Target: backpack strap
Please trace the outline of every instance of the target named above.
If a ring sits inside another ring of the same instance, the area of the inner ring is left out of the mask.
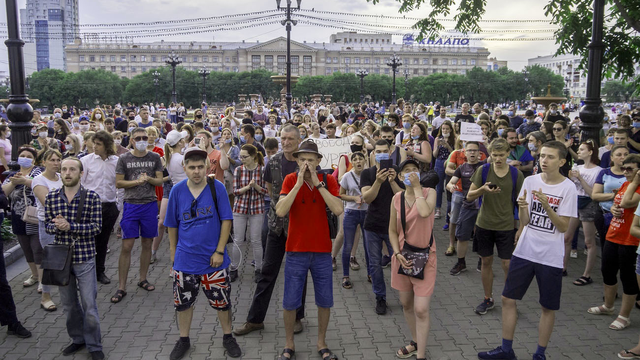
[[[487,163],[483,165],[481,169],[482,180],[482,184],[481,186],[485,184],[487,179],[491,164],[489,163]],[[482,197],[481,195],[478,199],[478,208],[481,208],[482,204]]]
[[[519,220],[519,215],[517,203],[517,190],[518,170],[513,166],[509,165],[511,175],[512,183],[512,196],[511,198],[514,209],[514,218],[515,220]]]
[[[220,216],[217,203],[217,196],[215,184],[215,179],[213,179],[207,176],[207,181],[212,197],[214,205],[216,209],[216,214],[220,220]]]

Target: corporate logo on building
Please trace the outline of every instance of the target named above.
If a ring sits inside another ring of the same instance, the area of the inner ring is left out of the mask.
[[[438,45],[461,46],[468,46],[470,41],[469,38],[448,38],[426,39],[418,40],[416,36],[412,33],[408,33],[403,36],[403,44],[408,46],[417,45]]]

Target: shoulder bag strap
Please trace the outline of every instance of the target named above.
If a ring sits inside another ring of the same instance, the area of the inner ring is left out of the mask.
[[[401,211],[401,224],[402,228],[405,238],[405,242],[407,242],[406,227],[406,219],[405,200],[405,194],[404,190],[401,194],[401,207],[400,205]]]
[[[216,213],[220,221],[220,216],[217,203],[217,195],[215,185],[215,180],[210,178],[211,177],[207,177],[207,181],[212,197],[214,205],[216,209]]]
[[[80,194],[79,203],[76,215],[76,223],[80,223],[80,221],[83,210],[87,192],[86,188],[82,187],[80,189]]]
[[[355,176],[353,172],[349,172],[351,175],[358,188],[360,187],[360,183]]]

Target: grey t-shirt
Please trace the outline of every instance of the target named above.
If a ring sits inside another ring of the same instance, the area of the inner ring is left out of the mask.
[[[144,172],[150,177],[155,177],[157,172],[163,172],[162,162],[159,155],[149,151],[145,156],[141,157],[134,156],[132,152],[128,152],[120,156],[116,168],[116,174],[123,174],[125,180],[137,180]],[[124,201],[133,204],[146,204],[157,200],[155,192],[155,186],[147,182],[146,183],[125,189]]]

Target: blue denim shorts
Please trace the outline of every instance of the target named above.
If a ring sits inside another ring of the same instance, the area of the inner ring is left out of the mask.
[[[297,310],[302,304],[302,295],[309,270],[311,272],[312,280],[314,285],[315,297],[315,302],[318,307],[325,308],[329,308],[333,307],[333,277],[331,254],[327,253],[297,252],[287,252],[284,272],[285,276],[283,307],[286,310]]]

